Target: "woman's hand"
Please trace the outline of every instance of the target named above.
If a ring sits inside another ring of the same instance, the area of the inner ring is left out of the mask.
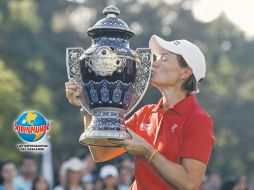
[[[69,81],[65,83],[65,87],[66,95],[67,98],[71,104],[76,106],[80,106],[79,100],[78,99],[81,94],[82,87],[79,85],[75,83],[74,79],[70,79]]]
[[[119,140],[111,139],[110,141],[115,144],[124,147],[130,154],[144,156],[148,159],[149,159],[151,155],[154,150],[153,146],[151,145],[144,139],[138,135],[133,131],[131,129],[127,128],[127,131],[131,134],[132,138],[130,139]]]

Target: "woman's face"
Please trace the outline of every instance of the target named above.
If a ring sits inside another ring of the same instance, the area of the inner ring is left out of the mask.
[[[118,178],[113,176],[108,176],[104,178],[103,181],[104,185],[109,188],[109,187],[113,187],[117,185],[118,183]]]
[[[4,165],[2,170],[2,174],[1,174],[3,177],[5,181],[12,181],[16,175],[17,174],[16,167],[13,163],[8,163]]]
[[[40,178],[36,183],[36,184],[35,186],[36,190],[48,190],[49,188],[48,189],[48,184],[46,180],[44,178]]]
[[[247,188],[247,177],[246,176],[242,176],[239,181],[234,187],[233,190],[246,190]]]
[[[81,171],[77,171],[69,170],[68,173],[68,181],[72,184],[79,184],[81,179],[81,175],[82,175]]]
[[[176,54],[166,51],[161,53],[161,55],[157,56],[157,60],[152,64],[151,83],[152,84],[158,88],[172,86],[170,87],[175,87],[175,86],[180,84],[182,79],[186,79],[185,75],[186,71],[185,73],[186,68],[181,68],[178,61],[177,56]]]

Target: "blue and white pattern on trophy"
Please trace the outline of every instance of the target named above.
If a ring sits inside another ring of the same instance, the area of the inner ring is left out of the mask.
[[[126,131],[124,124],[124,116],[131,112],[138,104],[144,95],[149,83],[151,70],[152,56],[151,48],[138,48],[135,52],[130,48],[129,41],[135,34],[128,26],[125,22],[117,17],[120,13],[119,9],[113,6],[105,7],[103,12],[107,17],[100,20],[92,27],[87,30],[88,36],[92,38],[92,45],[86,50],[80,47],[74,48],[67,48],[66,56],[68,77],[75,79],[76,83],[82,86],[82,95],[79,99],[81,104],[93,117],[92,121],[85,134],[86,135],[93,138],[130,138],[130,136]],[[112,130],[109,132],[105,134],[105,130]],[[124,131],[126,132],[120,133],[117,131]]]

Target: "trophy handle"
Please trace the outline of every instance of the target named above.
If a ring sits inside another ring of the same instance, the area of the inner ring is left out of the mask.
[[[134,91],[134,95],[133,100],[130,106],[130,111],[129,109],[126,115],[129,115],[133,110],[140,102],[145,94],[146,91],[149,85],[150,78],[151,74],[151,65],[153,61],[153,57],[152,50],[149,48],[137,48],[135,52],[136,52],[140,60],[140,63],[137,63],[137,75],[135,80]]]
[[[80,47],[74,47],[72,48],[66,48],[66,64],[68,79],[74,78],[74,79],[78,84],[82,84],[82,80],[81,76],[80,69],[79,59],[84,52],[84,49]]]
[[[66,48],[66,64],[68,79],[69,79],[73,78],[76,83],[79,84],[83,86],[82,76],[81,75],[80,64],[79,59],[84,52],[85,52],[83,48],[79,47],[72,47],[70,48]],[[85,101],[84,94],[82,94],[78,99],[79,102],[83,109],[90,114],[90,111],[86,108],[88,108],[88,106]]]

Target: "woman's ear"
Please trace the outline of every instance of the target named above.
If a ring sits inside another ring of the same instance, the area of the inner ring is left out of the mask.
[[[193,73],[191,68],[189,67],[184,67],[186,68],[182,68],[181,80],[185,80],[189,78],[191,75]]]

